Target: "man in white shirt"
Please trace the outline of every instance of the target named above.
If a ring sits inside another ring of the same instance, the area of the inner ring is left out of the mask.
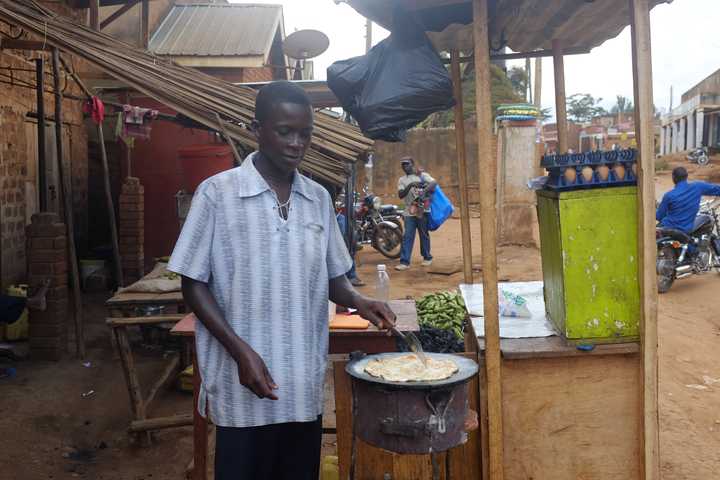
[[[428,215],[430,211],[430,198],[437,185],[433,177],[425,172],[419,172],[415,165],[414,160],[410,157],[402,157],[401,166],[405,174],[398,181],[398,197],[405,201],[404,220],[405,228],[401,251],[400,264],[395,267],[399,271],[410,269],[411,257],[414,244],[416,230],[420,238],[421,254],[423,258],[422,266],[430,266],[432,262],[432,256],[430,250],[430,239],[428,227]]]
[[[198,187],[168,268],[181,275],[184,299],[200,321],[196,327],[196,349],[201,379],[199,411],[217,426],[215,466],[215,480],[317,480],[319,471],[324,379],[328,349],[328,299],[340,305],[358,309],[358,313],[382,329],[394,324],[395,317],[387,304],[364,297],[354,290],[345,275],[352,265],[336,221],[329,193],[320,185],[297,172],[312,139],[313,109],[305,91],[290,82],[275,82],[264,87],[257,96],[254,129],[260,149],[246,158],[242,165],[209,178]]]

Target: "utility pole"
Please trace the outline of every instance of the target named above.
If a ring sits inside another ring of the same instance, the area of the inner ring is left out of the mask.
[[[372,47],[372,22],[369,18],[366,21],[366,33],[365,37],[366,41],[366,46],[365,50],[367,54]]]

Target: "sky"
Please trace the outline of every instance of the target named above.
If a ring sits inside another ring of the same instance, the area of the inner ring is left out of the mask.
[[[667,110],[670,103],[670,87],[674,90],[674,106],[680,104],[680,95],[720,67],[720,37],[717,33],[720,16],[720,0],[675,0],[669,4],[662,4],[651,10],[651,23],[653,59],[654,100],[657,108]],[[333,0],[249,0],[255,3],[283,4],[286,34],[302,29],[318,29],[330,38],[330,48],[315,60],[315,78],[325,79],[325,69],[335,61],[365,54],[365,19],[346,4],[336,5]],[[589,54],[569,56],[565,59],[567,95],[586,93],[603,98],[602,105],[608,109],[613,106],[617,95],[633,97],[630,43],[630,31],[629,26],[617,37],[594,49]],[[554,113],[554,90],[551,58],[544,58],[542,104]],[[373,43],[378,43],[389,33],[375,25],[373,29]]]

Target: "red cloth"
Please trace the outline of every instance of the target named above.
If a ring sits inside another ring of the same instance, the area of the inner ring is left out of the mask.
[[[103,103],[98,97],[94,96],[83,105],[83,112],[90,115],[94,122],[99,124],[104,120],[105,112],[105,108]]]

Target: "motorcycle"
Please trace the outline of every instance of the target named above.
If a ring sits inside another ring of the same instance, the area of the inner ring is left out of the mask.
[[[658,293],[667,293],[675,281],[695,275],[701,275],[710,272],[714,269],[720,273],[720,243],[719,216],[717,211],[720,201],[703,201],[694,224],[693,230],[688,234],[679,230],[665,228],[658,226],[656,233],[657,259],[656,264]]]
[[[369,244],[383,255],[392,259],[399,258],[402,243],[403,233],[402,212],[394,205],[383,205],[380,197],[370,193],[364,188],[362,203],[357,201],[360,197],[356,193],[356,202],[354,202],[355,218],[355,227],[354,234],[358,247]],[[336,207],[340,211],[344,210],[344,200],[342,196],[338,200]]]
[[[696,163],[701,166],[706,166],[709,162],[708,150],[707,147],[702,147],[691,150],[687,157],[688,161],[692,163]]]

